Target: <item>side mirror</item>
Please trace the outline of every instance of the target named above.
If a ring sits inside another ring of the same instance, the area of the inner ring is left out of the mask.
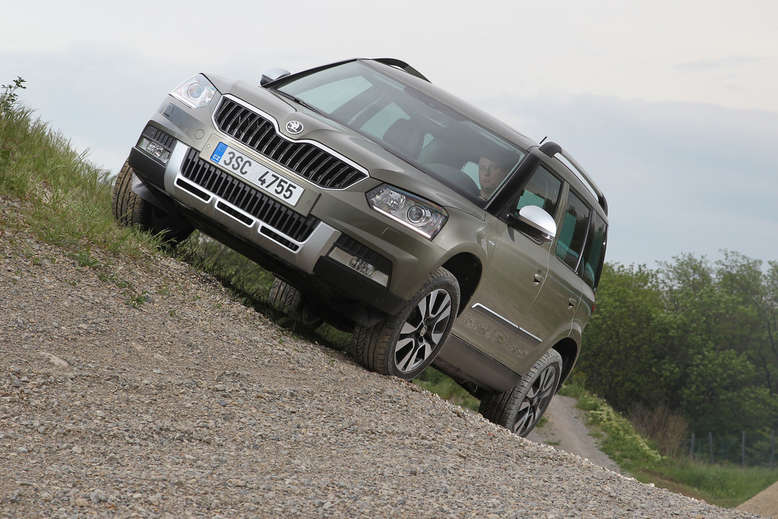
[[[288,70],[276,67],[263,71],[260,81],[260,86],[264,87],[264,86],[283,77],[290,75],[290,73]]]
[[[521,208],[517,217],[513,212],[508,218],[513,222],[528,227],[536,233],[542,240],[547,241],[553,240],[556,234],[557,230],[556,224],[552,216],[540,207],[530,205]]]

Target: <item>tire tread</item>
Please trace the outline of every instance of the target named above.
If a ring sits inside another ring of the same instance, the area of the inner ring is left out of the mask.
[[[271,287],[268,297],[269,304],[275,309],[283,313],[291,315],[299,311],[302,301],[300,292],[294,287],[279,278],[275,278]]]
[[[392,375],[387,357],[392,354],[393,349],[390,343],[397,326],[401,326],[401,321],[414,303],[427,289],[429,285],[437,283],[441,280],[455,287],[456,297],[451,300],[456,299],[457,307],[459,302],[459,285],[457,280],[446,268],[440,267],[431,273],[425,283],[416,294],[395,316],[391,316],[370,328],[356,327],[353,336],[353,350],[355,358],[363,367],[384,375]],[[452,323],[456,316],[452,314]]]
[[[125,226],[131,226],[136,225],[145,229],[148,228],[148,204],[135,194],[132,190],[132,182],[134,173],[128,162],[125,162],[118,175],[116,181],[112,194],[112,203],[113,215],[119,224]]]
[[[560,354],[552,348],[547,351],[533,366],[527,374],[523,376],[520,382],[509,390],[501,393],[492,393],[482,398],[479,411],[486,419],[496,424],[510,429],[514,424],[510,423],[517,413],[524,395],[539,373],[549,365],[553,363],[558,363],[561,370],[563,364]]]

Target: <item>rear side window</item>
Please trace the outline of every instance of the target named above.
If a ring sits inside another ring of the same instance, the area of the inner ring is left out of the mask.
[[[562,184],[559,179],[545,168],[540,166],[533,174],[517,202],[516,213],[522,208],[529,205],[540,207],[553,216],[557,205]]]
[[[607,231],[607,226],[604,220],[599,214],[595,213],[590,225],[589,234],[584,252],[581,275],[584,279],[592,288],[596,288],[598,284],[605,252]]]
[[[574,192],[570,191],[567,202],[563,218],[561,229],[558,235],[556,250],[556,255],[569,266],[574,270],[576,270],[581,253],[584,247],[589,221],[590,209]]]

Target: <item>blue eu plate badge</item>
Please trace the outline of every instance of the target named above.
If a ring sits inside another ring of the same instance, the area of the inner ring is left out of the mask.
[[[210,158],[214,163],[219,163],[224,153],[228,147],[224,142],[220,142],[214,150]]]

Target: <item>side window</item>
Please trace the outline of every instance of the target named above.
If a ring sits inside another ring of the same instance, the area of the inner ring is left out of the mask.
[[[560,180],[545,168],[541,166],[536,169],[518,200],[516,207],[516,212],[526,206],[532,205],[540,207],[553,216],[558,202],[562,184]]]
[[[600,215],[595,213],[590,225],[589,234],[584,252],[582,267],[582,277],[592,288],[596,288],[601,271],[601,267],[604,256],[606,241],[607,226],[604,220]]]
[[[570,191],[564,213],[561,229],[558,234],[556,250],[556,255],[574,270],[577,268],[579,258],[582,252],[589,222],[590,209],[574,192]]]

